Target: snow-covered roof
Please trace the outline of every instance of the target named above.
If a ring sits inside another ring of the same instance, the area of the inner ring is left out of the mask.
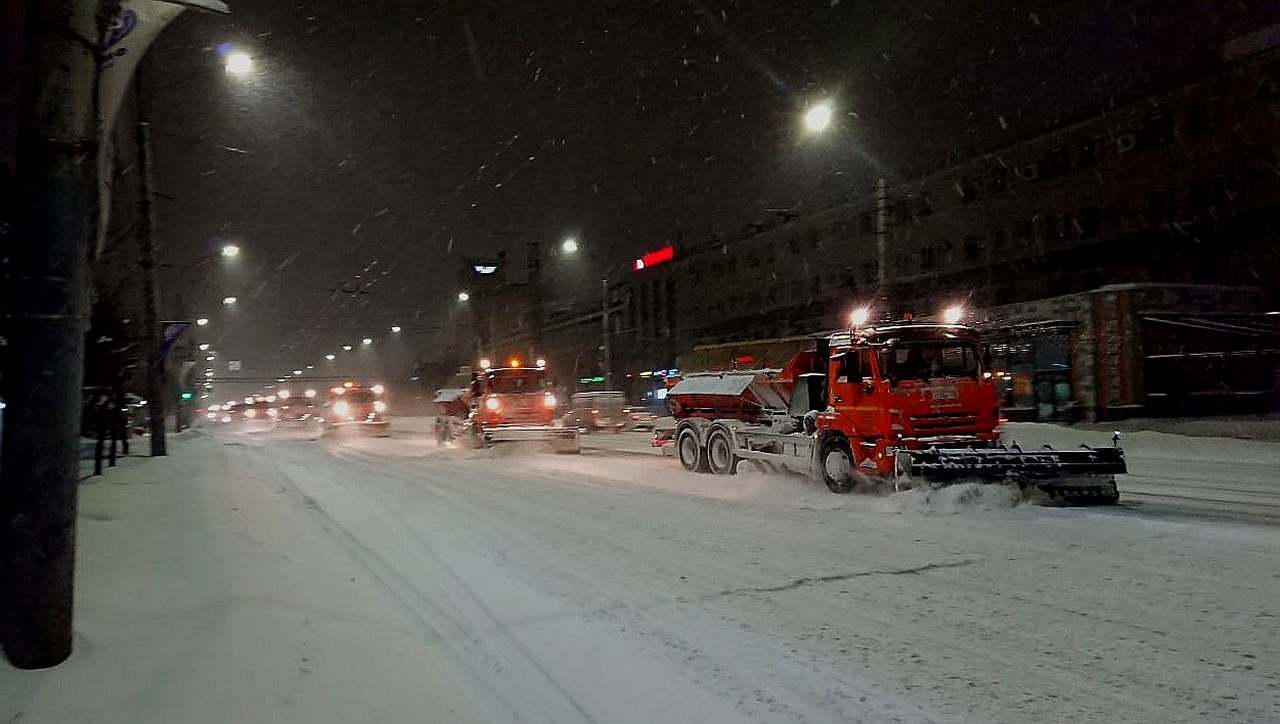
[[[468,392],[466,388],[444,388],[437,391],[436,397],[432,401],[436,403],[444,403],[453,402]]]
[[[668,396],[684,394],[701,394],[739,396],[750,387],[756,378],[755,374],[741,374],[726,373],[718,374],[693,375],[683,379],[669,390]]]

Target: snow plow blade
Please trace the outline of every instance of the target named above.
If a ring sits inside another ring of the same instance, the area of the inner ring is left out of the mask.
[[[576,428],[566,427],[533,427],[511,426],[509,427],[498,427],[485,430],[483,435],[486,446],[498,445],[505,443],[532,442],[547,442],[555,452],[575,454],[580,452],[579,432]]]
[[[1123,450],[1119,447],[1060,450],[1049,448],[1026,450],[1016,446],[1009,447],[978,448],[932,448],[899,452],[896,459],[896,476],[942,485],[961,482],[1016,483],[1023,489],[1038,489],[1052,502],[1079,504],[1114,504],[1119,498],[1114,475],[1127,473]]]

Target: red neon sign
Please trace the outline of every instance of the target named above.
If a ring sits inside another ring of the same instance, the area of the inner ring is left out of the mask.
[[[669,261],[674,258],[674,246],[668,245],[648,253],[633,261],[633,271],[640,271]]]

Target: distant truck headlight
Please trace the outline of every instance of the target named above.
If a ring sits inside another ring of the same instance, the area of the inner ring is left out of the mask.
[[[376,400],[373,404],[374,410],[380,413],[385,412],[387,408],[387,404],[381,400]]]
[[[252,418],[256,416],[256,409],[249,409],[245,410],[244,414],[246,418]]]
[[[485,403],[486,408],[491,411],[498,411],[501,406],[499,399],[495,397],[486,398]]]
[[[345,400],[341,400],[334,403],[333,407],[334,411],[338,416],[343,417],[349,416],[350,410],[350,405]]]
[[[546,406],[550,408],[554,408],[557,404],[557,400],[554,394],[550,393],[546,393],[544,396],[544,402]]]

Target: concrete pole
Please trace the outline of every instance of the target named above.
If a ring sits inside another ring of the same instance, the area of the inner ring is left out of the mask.
[[[30,0],[24,4],[29,74],[24,79],[17,164],[21,198],[14,242],[7,251],[11,276],[4,286],[10,315],[4,377],[7,389],[0,486],[0,606],[0,646],[13,666],[25,669],[47,668],[63,662],[71,653],[77,498],[87,296],[87,254],[92,221],[96,216],[96,125],[95,92],[98,1],[94,0]]]
[[[887,261],[888,231],[888,215],[889,211],[887,179],[883,177],[877,178],[875,193],[875,204],[876,208],[875,225],[877,269],[878,276],[877,280],[879,293],[883,295],[887,289],[888,278]]]
[[[602,343],[601,347],[605,381],[605,389],[612,390],[612,369],[610,347],[610,334],[609,323],[610,319],[608,279],[601,279],[602,299]]]
[[[161,334],[158,310],[158,296],[154,242],[153,168],[152,137],[150,123],[142,119],[137,126],[137,137],[140,173],[139,223],[137,229],[141,266],[143,340],[145,348],[145,378],[150,438],[150,455],[155,456],[167,456],[165,423],[167,390],[164,360],[161,349]],[[141,97],[141,84],[135,86],[135,92]],[[138,105],[140,113],[144,105],[139,97]]]

